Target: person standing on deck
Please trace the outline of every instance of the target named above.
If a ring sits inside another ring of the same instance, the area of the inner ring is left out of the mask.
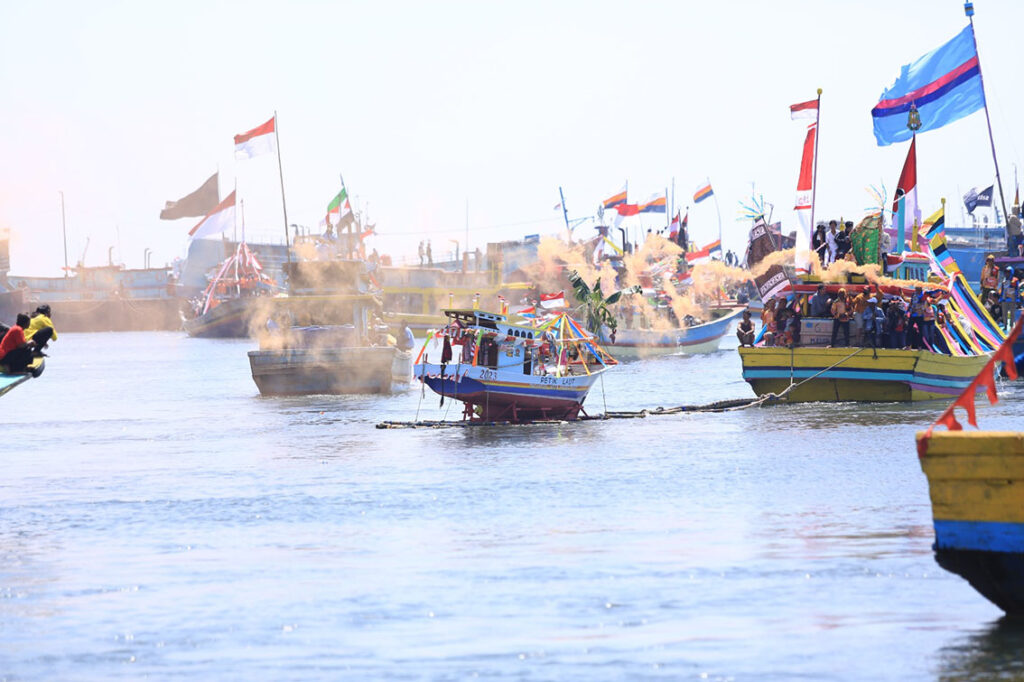
[[[867,347],[876,348],[883,347],[881,343],[882,335],[884,330],[885,318],[883,313],[877,306],[877,299],[873,296],[868,298],[866,308],[862,311],[864,345]]]
[[[418,249],[419,263],[420,267],[424,267],[425,250],[424,245],[424,241],[420,241]]]
[[[999,279],[999,269],[996,265],[994,255],[990,254],[986,257],[980,276],[980,283],[981,293],[980,300],[984,302],[988,300],[989,292],[994,292],[998,289]]]
[[[914,349],[919,349],[923,348],[924,332],[924,315],[927,304],[921,287],[915,287],[914,293],[911,299],[910,304],[908,327],[909,333],[908,337],[909,346]]]
[[[829,300],[825,290],[825,284],[818,284],[816,292],[810,299],[810,317],[821,318],[829,317]]]
[[[836,299],[832,304],[831,311],[833,322],[831,341],[830,347],[836,347],[838,332],[842,328],[844,336],[844,345],[848,347],[850,344],[850,317],[851,317],[849,300],[845,288],[841,288]]]
[[[829,265],[837,259],[837,242],[836,237],[837,223],[834,219],[829,222],[829,232],[825,235],[827,250],[827,260],[824,265]]]

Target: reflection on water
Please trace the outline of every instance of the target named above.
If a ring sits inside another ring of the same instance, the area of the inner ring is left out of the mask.
[[[1004,617],[982,628],[956,640],[940,649],[937,656],[937,679],[944,681],[963,680],[1024,680],[1024,622]]]
[[[117,335],[118,363],[104,361],[112,335],[60,335],[43,376],[6,397],[0,415],[6,449],[0,499],[0,675],[15,679],[444,679],[933,679],[940,668],[951,678],[987,646],[976,631],[999,613],[960,579],[934,563],[927,484],[916,459],[913,434],[933,420],[939,405],[793,405],[715,414],[694,413],[586,423],[463,429],[376,430],[379,421],[443,418],[435,396],[414,389],[396,396],[260,398],[248,372],[249,342],[200,340],[158,333]],[[587,403],[595,411],[693,404],[750,396],[734,350],[698,357],[672,356],[615,367]],[[1014,387],[997,407],[979,407],[979,418],[989,428],[1017,428],[1020,388]]]

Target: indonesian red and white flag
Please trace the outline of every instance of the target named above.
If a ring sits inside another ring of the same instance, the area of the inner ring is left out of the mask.
[[[236,197],[235,190],[228,195],[197,224],[189,231],[189,238],[194,239],[216,234],[220,234],[235,226]]]
[[[812,230],[814,168],[816,144],[816,122],[808,126],[805,139],[799,175],[794,209],[798,219],[798,228],[796,232],[794,264],[797,273],[806,274],[811,272],[811,263],[810,259]]]
[[[540,299],[540,305],[546,309],[550,309],[565,308],[566,306],[564,291],[553,294],[541,294]]]
[[[235,159],[248,159],[261,154],[276,152],[276,147],[275,129],[276,117],[273,117],[265,123],[247,132],[235,136]]]
[[[818,107],[819,101],[817,99],[791,105],[791,119],[816,119],[818,115]]]

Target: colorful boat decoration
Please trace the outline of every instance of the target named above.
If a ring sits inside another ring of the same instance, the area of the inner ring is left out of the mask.
[[[617,363],[580,324],[563,312],[535,325],[512,323],[506,315],[475,310],[443,310],[449,324],[431,335],[414,364],[414,376],[441,396],[441,401],[452,399],[464,402],[464,419],[490,422],[503,421],[519,423],[541,420],[574,420],[581,414],[588,392],[607,368]]]
[[[1018,320],[1008,339],[985,365],[974,379],[928,430],[917,434],[917,448],[922,469],[928,480],[935,535],[934,552],[939,566],[964,578],[981,594],[1011,616],[1024,616],[1024,432],[964,431],[956,418],[955,409],[960,407],[966,410],[969,424],[976,427],[975,395],[984,390],[993,404],[998,400],[994,375],[1001,361],[1012,378],[1016,378],[1012,346],[1021,333],[1022,322]],[[951,430],[943,432],[933,431],[940,424]]]
[[[728,333],[731,324],[742,314],[743,309],[718,308],[710,311],[711,320],[704,323],[663,330],[626,329],[621,326],[617,329],[613,343],[608,332],[602,333],[602,341],[614,349],[617,356],[621,359],[639,358],[670,354],[701,354],[718,351],[721,339]]]
[[[184,319],[184,327],[189,336],[212,338],[244,338],[252,335],[256,328],[265,321],[268,297],[272,296],[277,288],[275,282],[264,273],[263,266],[245,242],[241,240],[233,254],[221,263],[201,296],[193,302],[193,315]]]
[[[7,368],[0,364],[0,397],[6,394],[30,379],[39,377],[45,369],[45,359],[42,357],[36,357],[28,366],[25,372],[11,373],[7,372]]]

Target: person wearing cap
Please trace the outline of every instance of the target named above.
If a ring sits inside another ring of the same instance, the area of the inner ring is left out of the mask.
[[[982,268],[980,277],[981,293],[980,300],[984,302],[988,300],[989,293],[997,290],[999,281],[999,270],[995,263],[995,259],[994,255],[990,254],[986,256],[985,263]]]
[[[881,344],[881,336],[883,331],[884,317],[877,305],[877,299],[873,296],[866,299],[866,306],[862,313],[862,323],[864,343],[865,347],[878,348]]]
[[[50,340],[57,341],[57,333],[50,317],[51,309],[48,304],[42,304],[37,307],[35,312],[31,316],[29,326],[24,330],[25,340],[33,340],[36,354],[43,355],[42,351]]]
[[[830,347],[835,347],[837,340],[840,327],[843,331],[845,347],[850,345],[850,326],[851,312],[846,290],[845,288],[841,288],[838,293],[837,297],[833,303],[831,309],[833,324]]]
[[[890,304],[886,314],[886,325],[889,338],[889,347],[897,349],[905,349],[907,339],[906,330],[907,326],[906,307],[904,299],[898,295]]]

